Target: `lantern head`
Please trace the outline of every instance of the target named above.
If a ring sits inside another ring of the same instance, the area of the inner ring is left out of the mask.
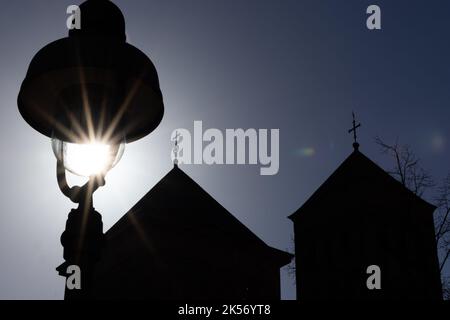
[[[20,113],[30,126],[39,132],[66,145],[73,144],[87,144],[100,143],[112,146],[113,152],[125,142],[131,142],[141,138],[152,132],[161,122],[164,111],[163,100],[156,69],[148,57],[138,49],[126,42],[125,29],[125,21],[120,9],[109,0],[89,0],[80,5],[81,28],[70,30],[68,37],[52,42],[39,51],[32,60],[18,96],[18,105]]]

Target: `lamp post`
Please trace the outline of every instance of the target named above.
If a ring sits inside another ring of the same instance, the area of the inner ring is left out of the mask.
[[[120,9],[108,0],[89,0],[80,5],[81,29],[70,29],[68,37],[53,42],[44,47],[33,57],[18,96],[18,108],[25,121],[33,128],[51,139],[53,151],[57,159],[57,179],[60,191],[79,206],[70,212],[61,241],[64,248],[65,265],[77,265],[82,271],[81,290],[66,291],[66,298],[89,298],[94,267],[100,257],[104,241],[101,215],[94,210],[92,198],[94,191],[105,183],[104,176],[120,159],[124,151],[125,144],[139,139],[151,133],[161,122],[164,111],[163,100],[156,69],[148,57],[141,51],[126,42],[124,17]],[[89,181],[83,186],[69,187],[66,180],[66,171],[88,177]]]

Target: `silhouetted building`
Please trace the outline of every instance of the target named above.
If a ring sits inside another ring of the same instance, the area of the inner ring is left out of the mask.
[[[180,169],[176,166],[106,233],[106,247],[100,262],[97,266],[93,287],[93,298],[104,299],[248,299],[255,298],[280,299],[280,268],[290,262],[292,255],[268,246],[248,229]]]
[[[414,194],[360,152],[355,142],[355,150],[307,201],[289,218],[294,222],[297,294],[298,299],[434,299],[442,299],[441,288],[433,219],[435,207]],[[369,290],[365,281],[371,276],[365,272],[370,265],[378,265],[381,270],[381,290]]]

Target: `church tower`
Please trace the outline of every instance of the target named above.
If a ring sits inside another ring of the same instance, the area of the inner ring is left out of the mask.
[[[289,217],[294,223],[297,293],[297,299],[442,299],[440,277],[434,228],[433,215],[435,207],[414,194],[359,151],[359,145],[356,140],[356,130],[359,126],[353,121],[353,128],[349,131],[354,133],[354,151],[302,206]],[[378,269],[379,289],[373,288],[370,284],[374,268]]]

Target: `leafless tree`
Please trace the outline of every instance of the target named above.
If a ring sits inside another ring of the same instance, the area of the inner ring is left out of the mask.
[[[438,208],[436,211],[435,222],[436,220],[436,240],[438,244],[439,249],[444,253],[443,258],[441,262],[440,267],[441,273],[449,258],[450,252],[450,173],[439,187],[438,190],[438,196],[436,199],[436,204]]]
[[[450,277],[446,277],[442,279],[443,297],[444,300],[450,300]]]
[[[408,145],[399,145],[397,140],[393,145],[385,143],[381,138],[376,137],[375,141],[380,147],[382,152],[392,157],[394,161],[394,166],[388,173],[397,179],[407,188],[417,195],[422,197],[425,191],[433,191],[435,185],[432,178],[421,165],[420,160],[412,151]],[[444,299],[450,299],[450,278],[444,275],[444,267],[449,258],[450,252],[450,174],[437,189],[435,201],[437,208],[435,212],[435,224],[436,240],[440,254],[440,270],[441,274]]]
[[[289,264],[287,266],[287,271],[289,276],[293,279],[294,283],[295,286],[296,284],[296,269],[295,258],[293,258]],[[291,235],[290,246],[290,248],[286,248],[286,251],[292,254],[293,255],[295,255],[295,244],[294,235]]]
[[[420,161],[412,151],[408,145],[399,145],[397,140],[393,145],[386,144],[380,137],[376,137],[376,143],[381,147],[381,151],[394,159],[394,167],[387,172],[399,180],[403,185],[419,196],[422,196],[424,192],[435,186],[432,178],[423,168],[420,163]]]

